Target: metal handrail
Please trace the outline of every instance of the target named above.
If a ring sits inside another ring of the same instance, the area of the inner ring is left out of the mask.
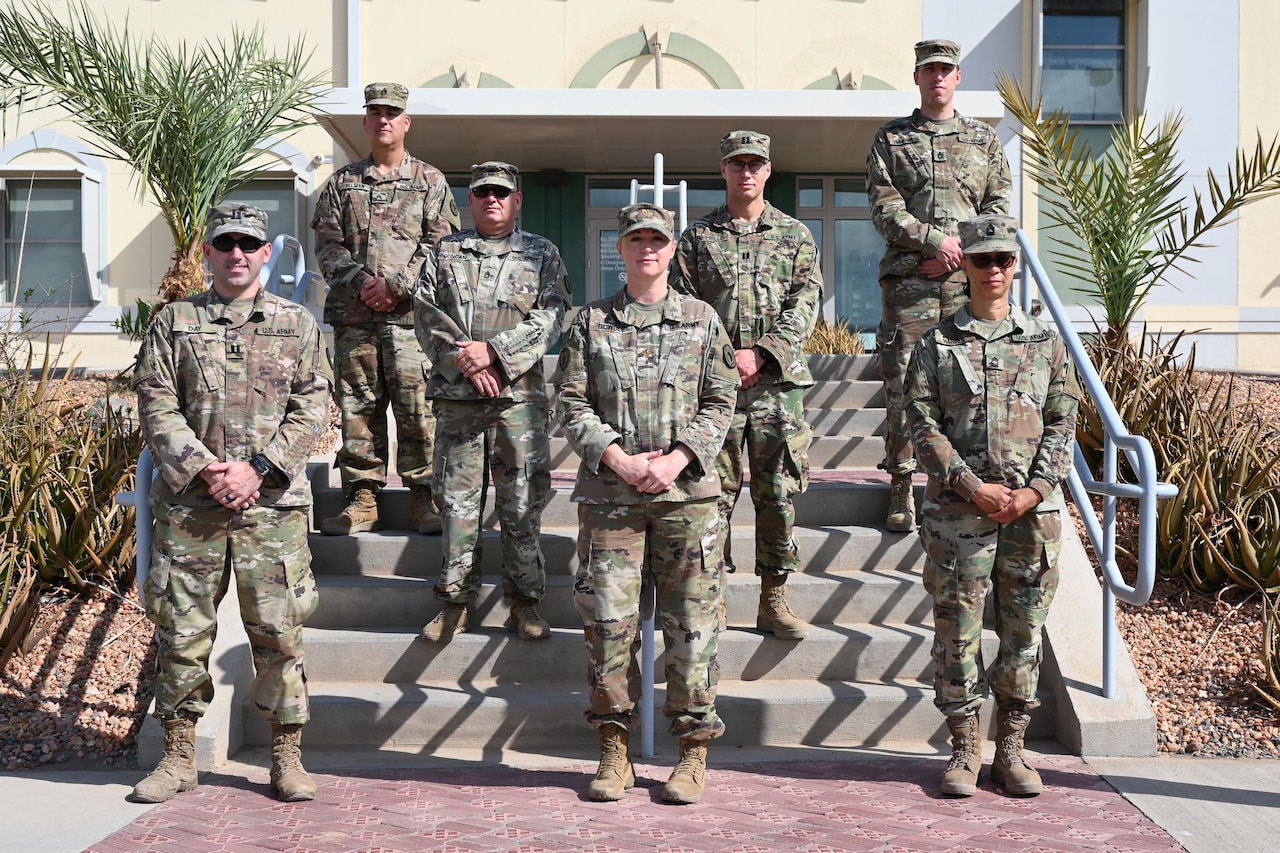
[[[1158,481],[1154,453],[1147,439],[1129,433],[1024,230],[1017,231],[1022,253],[1022,274],[1017,298],[1023,311],[1031,311],[1033,280],[1068,349],[1083,387],[1090,396],[1100,416],[1104,432],[1102,480],[1095,479],[1078,445],[1074,452],[1074,465],[1067,482],[1104,575],[1105,585],[1103,591],[1103,696],[1115,698],[1115,655],[1120,642],[1115,617],[1117,598],[1137,606],[1148,602],[1155,582],[1157,500],[1177,495],[1176,486]],[[1137,576],[1132,586],[1125,581],[1116,562],[1116,500],[1120,498],[1137,499],[1139,511],[1137,563]],[[1137,483],[1122,483],[1117,480],[1117,450],[1123,450]],[[1093,511],[1089,495],[1102,495],[1102,520]]]

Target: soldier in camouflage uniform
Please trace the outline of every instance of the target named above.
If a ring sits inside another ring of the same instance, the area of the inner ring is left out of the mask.
[[[487,482],[492,468],[501,531],[503,587],[512,611],[506,626],[527,640],[549,637],[550,625],[539,617],[535,605],[543,597],[545,579],[539,520],[550,493],[551,469],[547,401],[542,359],[559,338],[571,297],[565,268],[555,244],[515,227],[523,197],[517,187],[518,168],[503,162],[487,162],[472,167],[470,202],[476,228],[442,239],[424,265],[415,296],[416,333],[432,369],[427,387],[436,415],[434,491],[444,522],[441,577],[434,590],[444,607],[422,630],[422,638],[440,643],[467,629],[467,605],[479,592],[481,573],[478,544]]]
[[[884,383],[886,418],[886,457],[879,466],[891,474],[891,497],[886,526],[890,531],[909,532],[916,528],[911,473],[917,468],[903,406],[903,382],[911,350],[923,332],[966,302],[957,224],[981,214],[1008,213],[1012,187],[1008,163],[995,130],[981,121],[958,114],[953,105],[954,90],[961,79],[960,46],[952,41],[930,40],[915,44],[916,68],[913,76],[921,92],[921,107],[910,116],[887,123],[877,133],[867,163],[867,184],[873,224],[888,246],[879,267],[883,315],[877,331],[877,370]]]
[[[769,136],[751,131],[733,131],[720,141],[721,171],[726,183],[727,203],[692,225],[680,238],[671,286],[678,291],[708,301],[716,310],[734,346],[741,387],[727,441],[716,462],[724,490],[719,501],[722,543],[729,571],[733,571],[730,520],[742,486],[744,448],[750,472],[750,492],[756,513],[754,572],[762,579],[757,627],[789,641],[803,638],[809,626],[791,611],[785,599],[785,579],[800,566],[794,533],[794,496],[806,490],[808,481],[808,453],[812,432],[804,418],[804,388],[813,384],[804,350],[821,308],[822,285],[818,247],[806,226],[764,201],[763,190],[771,172]]]
[[[433,415],[425,393],[427,363],[413,332],[412,294],[427,253],[441,238],[459,230],[458,210],[442,172],[408,154],[404,143],[411,119],[406,113],[408,90],[400,84],[376,83],[365,87],[365,129],[371,141],[372,154],[335,172],[320,195],[311,226],[316,233],[318,263],[329,288],[323,318],[333,326],[343,444],[336,459],[348,505],[340,515],[320,521],[321,532],[338,535],[382,529],[376,495],[386,485],[389,450],[386,410],[390,405],[396,424],[398,473],[411,492],[411,524],[421,533],[439,533],[441,524],[431,499]]]
[[[156,770],[133,789],[136,800],[157,803],[196,786],[195,727],[215,691],[208,668],[217,622],[217,608],[234,571],[242,619],[251,644],[256,674],[250,693],[253,709],[271,723],[273,734],[271,785],[284,801],[313,800],[317,788],[300,763],[300,734],[309,714],[302,641],[303,623],[316,606],[316,592],[307,540],[310,488],[303,471],[326,420],[331,384],[316,322],[307,309],[264,292],[258,274],[271,253],[264,212],[246,204],[224,204],[209,211],[203,251],[212,272],[213,289],[163,307],[153,320],[139,359],[135,382],[142,428],[158,474],[150,489],[156,522],[151,570],[146,586],[146,608],[158,636],[155,712],[165,728],[165,753]]]
[[[602,760],[588,793],[593,800],[618,800],[635,781],[627,743],[641,689],[637,655],[641,585],[648,576],[656,589],[658,619],[665,641],[667,690],[664,711],[680,741],[680,759],[661,794],[668,803],[696,803],[703,789],[708,741],[724,731],[714,705],[718,672],[716,653],[725,580],[716,503],[722,485],[714,463],[731,421],[738,379],[733,348],[715,312],[704,303],[669,290],[666,277],[674,249],[671,213],[649,204],[635,204],[620,210],[618,249],[628,271],[625,290],[583,308],[569,330],[557,370],[557,408],[570,443],[582,459],[572,500],[579,504],[579,565],[574,585],[575,604],[583,619],[589,653],[590,706],[585,717],[599,732]]]
[[[922,508],[921,534],[927,554],[924,582],[934,601],[935,704],[944,714],[953,739],[953,755],[942,781],[942,794],[965,797],[974,793],[982,760],[978,711],[989,692],[994,692],[998,714],[993,779],[1015,797],[1039,794],[1042,781],[1023,756],[1023,740],[1036,700],[1042,628],[1058,584],[1057,558],[1066,510],[1060,483],[1069,474],[1080,393],[1063,341],[1051,327],[1008,303],[1017,258],[1016,221],[1007,216],[988,215],[961,223],[962,267],[970,283],[970,303],[925,333],[913,352],[906,384],[906,409],[919,461],[929,477]],[[988,583],[995,594],[995,625],[1000,650],[989,668],[982,661],[981,634]]]

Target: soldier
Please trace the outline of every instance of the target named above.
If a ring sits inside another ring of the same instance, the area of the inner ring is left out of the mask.
[[[727,203],[693,224],[679,239],[672,288],[707,301],[715,308],[735,348],[735,362],[741,381],[733,421],[724,447],[716,462],[723,490],[719,503],[722,543],[728,570],[732,571],[730,520],[742,486],[744,444],[750,472],[750,492],[756,513],[754,573],[762,579],[757,627],[789,641],[803,638],[809,626],[790,610],[785,597],[786,578],[800,566],[794,534],[794,496],[804,491],[808,482],[808,453],[812,432],[804,418],[804,388],[813,384],[804,349],[816,321],[823,294],[818,249],[807,227],[764,201],[763,192],[771,172],[770,137],[753,131],[733,131],[720,141],[721,173],[726,183]]]
[[[734,351],[716,315],[706,304],[667,289],[668,268],[674,251],[672,214],[650,204],[634,204],[619,211],[618,248],[628,274],[624,291],[583,308],[569,329],[557,372],[558,410],[570,443],[582,459],[572,500],[579,504],[579,566],[574,584],[574,602],[584,621],[584,635],[590,655],[588,722],[598,730],[602,757],[588,794],[592,800],[619,800],[636,779],[627,748],[641,686],[636,655],[641,587],[646,577],[654,584],[666,653],[666,696],[664,711],[679,742],[680,758],[660,795],[669,803],[694,803],[700,798],[704,784],[708,741],[725,728],[716,712],[717,648],[724,579],[716,501],[722,490],[714,461],[730,424],[738,381]]]
[[[915,44],[916,67],[913,75],[921,94],[921,107],[910,116],[890,122],[879,129],[867,160],[868,192],[874,226],[887,243],[879,270],[882,295],[882,317],[877,332],[877,371],[883,380],[886,412],[886,457],[879,466],[891,475],[891,499],[885,527],[892,532],[909,532],[917,527],[911,477],[916,465],[903,406],[903,380],[912,348],[925,330],[956,311],[965,301],[957,223],[981,214],[1008,213],[1012,186],[1008,163],[996,132],[983,122],[958,114],[953,105],[954,92],[961,79],[960,46],[953,41],[931,40]]]
[[[315,320],[307,309],[264,292],[258,273],[271,254],[265,212],[245,204],[225,204],[209,210],[203,251],[212,273],[213,289],[165,306],[154,319],[140,355],[135,381],[142,429],[159,473],[152,485],[155,531],[151,571],[146,586],[146,608],[157,634],[156,714],[165,729],[165,752],[155,771],[134,787],[135,800],[159,803],[196,786],[195,729],[215,690],[207,667],[217,626],[217,608],[234,570],[242,619],[252,647],[256,674],[250,693],[252,709],[272,723],[271,787],[282,801],[312,800],[317,788],[300,763],[301,726],[310,718],[303,655],[303,623],[316,607],[316,592],[307,541],[310,488],[303,470],[326,420],[331,386]]]
[[[565,268],[557,248],[548,240],[515,227],[523,198],[517,187],[518,168],[508,163],[488,162],[473,166],[469,201],[477,228],[442,239],[424,265],[415,296],[417,336],[432,368],[427,387],[436,415],[434,491],[444,523],[442,571],[434,592],[444,607],[422,630],[423,639],[440,642],[467,630],[467,607],[480,588],[479,533],[489,472],[492,467],[502,544],[503,589],[512,610],[506,626],[527,640],[549,637],[551,627],[537,614],[536,603],[543,597],[545,577],[540,538],[540,517],[550,495],[551,469],[547,401],[542,359],[559,337],[571,297]]]
[[[433,417],[425,393],[427,364],[413,332],[412,294],[428,250],[443,237],[458,231],[458,210],[442,172],[408,154],[404,141],[411,122],[406,112],[408,89],[395,83],[375,83],[366,87],[364,128],[371,142],[371,156],[342,168],[332,176],[320,196],[311,226],[316,234],[318,263],[329,288],[323,319],[333,326],[343,444],[336,457],[348,506],[337,516],[320,521],[321,532],[338,535],[383,529],[376,496],[386,483],[389,449],[386,413],[389,404],[396,422],[398,473],[411,492],[411,524],[420,534],[440,533],[441,521],[432,507],[431,480]]]
[[[970,284],[970,302],[925,334],[915,348],[906,382],[906,409],[918,457],[929,478],[922,509],[921,535],[926,549],[925,585],[933,598],[934,623],[935,705],[945,714],[954,749],[940,786],[943,795],[966,796],[975,793],[981,762],[980,707],[990,691],[996,695],[998,735],[991,777],[1013,797],[1040,794],[1042,781],[1023,756],[1023,741],[1036,699],[1042,626],[1057,587],[1061,529],[1067,517],[1061,486],[1070,469],[1079,395],[1078,385],[1063,342],[1052,328],[1011,305],[1008,298],[1017,260],[1016,221],[1008,216],[988,215],[960,223],[964,272]],[[999,652],[990,668],[983,665],[980,640],[988,582],[994,593]]]

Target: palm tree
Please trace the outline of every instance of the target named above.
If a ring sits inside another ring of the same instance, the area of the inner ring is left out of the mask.
[[[52,107],[89,132],[106,156],[125,162],[134,170],[140,197],[152,196],[173,236],[173,260],[160,285],[162,303],[204,289],[200,253],[206,210],[253,177],[262,162],[256,148],[270,137],[286,137],[313,120],[322,79],[307,72],[310,56],[301,39],[290,41],[282,55],[268,54],[261,28],[233,32],[229,40],[171,44],[153,36],[143,41],[130,36],[127,20],[119,27],[98,18],[82,0],[73,1],[62,14],[30,1],[0,9],[0,110],[6,120],[11,112]]]
[[[1242,207],[1280,192],[1280,138],[1265,146],[1260,135],[1252,155],[1241,149],[1221,182],[1211,170],[1207,173],[1207,198],[1195,189],[1191,206],[1181,191],[1186,173],[1175,152],[1183,123],[1179,114],[1170,114],[1152,128],[1141,113],[1112,129],[1110,150],[1098,157],[1071,124],[1071,114],[1059,109],[1043,117],[1041,100],[1033,103],[1017,81],[1002,71],[996,84],[1007,110],[1018,120],[1029,172],[1038,185],[1052,231],[1061,228],[1070,233],[1051,253],[1061,261],[1064,271],[1101,304],[1105,318],[1107,343],[1127,342],[1130,325],[1152,289],[1175,271],[1185,272],[1183,264],[1195,262],[1194,250],[1206,247],[1207,232],[1232,221]]]

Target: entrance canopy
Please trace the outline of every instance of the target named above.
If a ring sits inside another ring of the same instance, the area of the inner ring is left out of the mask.
[[[754,129],[772,136],[772,157],[777,171],[837,173],[862,172],[876,130],[887,120],[909,114],[920,103],[917,91],[772,90],[433,89],[411,89],[408,110],[413,119],[406,147],[413,153],[447,172],[468,171],[471,164],[490,159],[509,160],[526,172],[556,169],[572,172],[645,174],[651,171],[654,153],[663,153],[667,173],[713,171],[718,163],[717,142],[730,129]],[[324,106],[329,113],[321,120],[350,157],[357,160],[369,152],[362,124],[364,112],[362,89],[335,89]],[[1002,119],[1004,110],[997,92],[963,90],[956,95],[959,110],[994,125]]]

